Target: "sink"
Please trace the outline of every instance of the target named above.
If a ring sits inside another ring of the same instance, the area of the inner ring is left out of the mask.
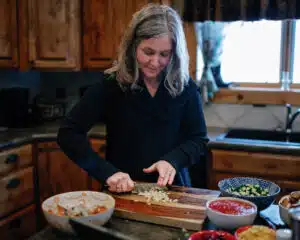
[[[264,142],[271,142],[277,144],[284,144],[284,145],[288,144],[293,145],[293,144],[300,145],[300,132],[293,132],[289,134],[288,134],[283,131],[267,130],[245,129],[230,129],[228,132],[220,136],[218,139],[226,140],[239,141],[251,141],[251,142],[255,141],[255,142],[259,141],[263,143]]]

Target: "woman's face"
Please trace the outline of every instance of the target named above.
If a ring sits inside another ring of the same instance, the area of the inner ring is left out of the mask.
[[[144,75],[145,78],[150,79],[156,78],[159,74],[168,64],[170,60],[172,52],[172,42],[169,36],[165,35],[160,37],[147,39],[143,40],[137,47],[136,54],[137,61],[140,69]]]

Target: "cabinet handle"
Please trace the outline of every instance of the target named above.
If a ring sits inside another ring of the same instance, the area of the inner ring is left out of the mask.
[[[10,180],[9,181],[6,186],[7,189],[11,189],[16,188],[20,185],[21,181],[21,180],[17,178],[14,178]]]
[[[11,164],[16,163],[19,158],[18,154],[9,154],[6,159],[5,162],[7,164]]]

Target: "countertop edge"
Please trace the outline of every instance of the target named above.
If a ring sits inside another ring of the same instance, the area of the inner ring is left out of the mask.
[[[57,134],[53,133],[49,134],[33,134],[29,136],[25,137],[16,138],[10,141],[0,143],[0,151],[4,151],[12,148],[17,147],[28,144],[33,144],[39,142],[56,141],[57,139]],[[102,133],[90,133],[87,135],[89,138],[98,139],[105,139],[106,135]]]

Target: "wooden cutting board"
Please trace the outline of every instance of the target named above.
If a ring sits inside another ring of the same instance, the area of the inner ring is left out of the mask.
[[[176,186],[171,186],[168,191],[169,193],[169,198],[173,199],[177,199],[177,202],[167,203],[161,203],[155,202],[147,203],[146,197],[135,194],[110,194],[115,198],[116,202],[114,215],[122,218],[135,220],[180,228],[184,228],[188,230],[201,230],[206,216],[206,201],[217,198],[220,194],[220,192],[211,190],[204,189],[180,187]]]

